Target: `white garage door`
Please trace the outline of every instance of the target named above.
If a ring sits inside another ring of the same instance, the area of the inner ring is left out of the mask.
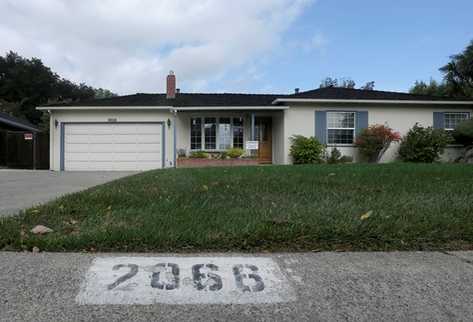
[[[64,170],[74,170],[78,171],[89,170],[120,170],[125,171],[132,170],[146,170],[159,168],[163,167],[163,129],[162,124],[152,123],[98,123],[94,124],[65,124],[64,129]]]

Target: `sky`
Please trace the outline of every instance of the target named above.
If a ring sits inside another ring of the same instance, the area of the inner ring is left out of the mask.
[[[61,76],[75,82],[108,89],[120,94],[165,92],[165,77],[171,69],[175,72],[179,89],[187,92],[292,93],[296,87],[305,90],[317,88],[324,77],[351,78],[360,86],[369,81],[375,81],[377,90],[407,91],[416,80],[442,79],[439,68],[447,63],[451,55],[461,52],[473,38],[472,17],[473,1],[468,0],[248,0],[48,0],[0,0],[0,55],[12,50],[25,57],[37,57]]]

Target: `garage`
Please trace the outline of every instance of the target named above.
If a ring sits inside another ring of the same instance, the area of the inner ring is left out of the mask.
[[[115,171],[148,170],[164,167],[164,128],[161,122],[153,123],[62,123],[61,152],[61,169],[68,171],[92,171],[96,170]]]

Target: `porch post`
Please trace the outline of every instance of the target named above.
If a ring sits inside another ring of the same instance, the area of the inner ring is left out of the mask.
[[[255,113],[251,113],[251,140],[254,141],[255,139]]]
[[[177,168],[177,132],[176,128],[177,124],[177,110],[174,110],[173,115],[174,113],[173,131],[173,149],[174,151],[173,156],[174,168]]]

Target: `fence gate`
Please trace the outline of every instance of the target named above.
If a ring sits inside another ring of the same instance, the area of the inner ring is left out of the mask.
[[[0,166],[9,168],[30,169],[49,169],[49,133],[39,133],[19,131],[0,131]]]

